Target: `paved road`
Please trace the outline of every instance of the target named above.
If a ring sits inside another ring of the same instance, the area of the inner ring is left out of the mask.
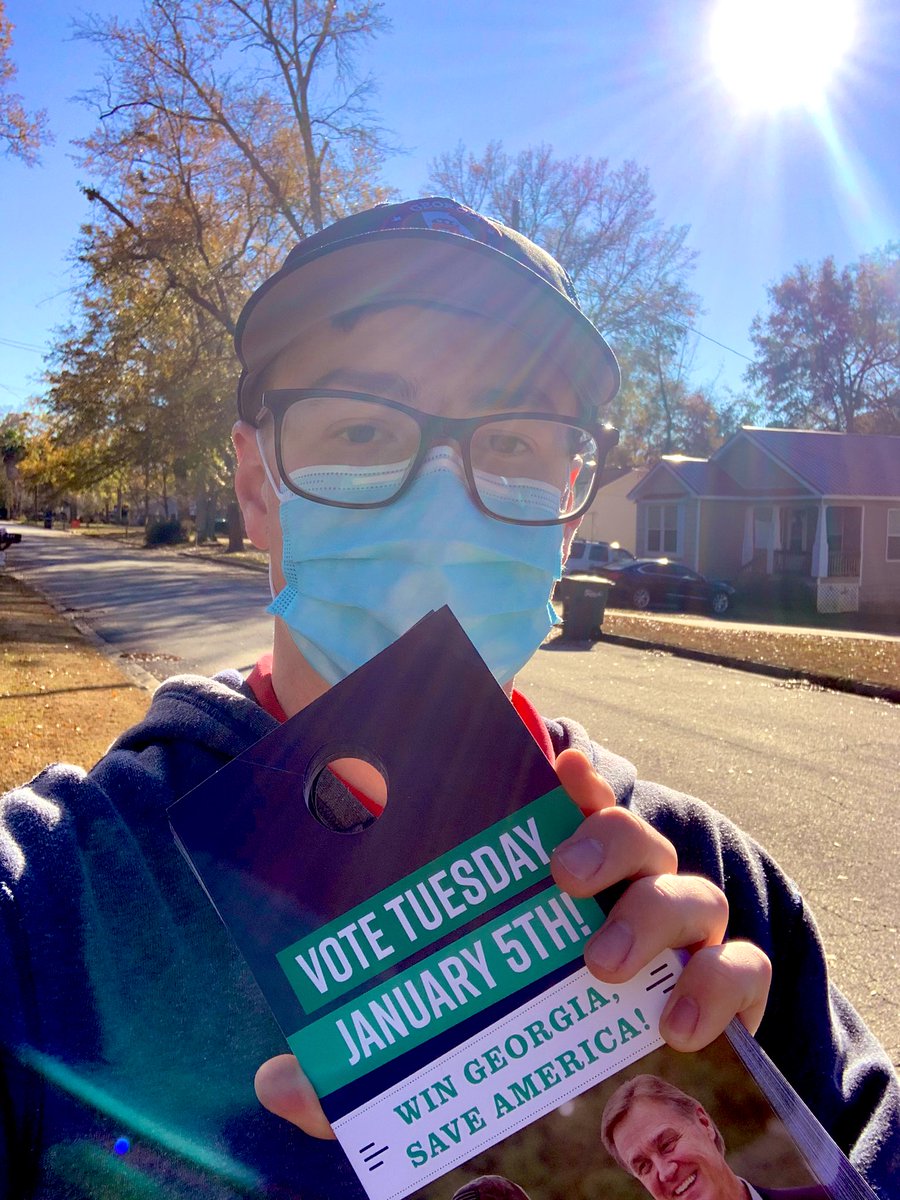
[[[186,671],[212,674],[224,667],[250,668],[262,651],[271,648],[271,620],[264,611],[270,597],[265,573],[191,560],[166,551],[150,553],[140,549],[136,532],[134,550],[119,542],[39,529],[23,529],[23,543],[8,552],[8,565],[24,578],[39,587],[75,618],[89,626],[128,662],[137,662],[158,679]]]
[[[820,924],[834,975],[900,1065],[900,848],[897,815],[897,747],[900,743],[900,705],[797,685],[656,652],[632,650],[601,643],[588,650],[571,650],[552,642],[543,647],[520,676],[520,684],[543,713],[564,713],[581,721],[599,741],[634,761],[641,776],[658,780],[707,800],[765,846],[799,885]]]
[[[900,1065],[900,841],[897,837],[897,747],[900,743],[900,706],[786,683],[668,655],[599,643],[588,649],[550,642],[535,657],[519,678],[523,688],[546,714],[564,713],[581,721],[600,741],[634,761],[642,775],[706,798],[765,845],[799,884],[819,920],[835,976]],[[268,593],[265,575],[235,568],[200,565],[178,557],[121,551],[115,544],[28,529],[24,545],[10,552],[11,565],[94,628],[118,652],[149,656],[142,664],[159,678],[178,670],[214,671],[224,665],[248,666],[270,643],[270,622],[263,612]]]

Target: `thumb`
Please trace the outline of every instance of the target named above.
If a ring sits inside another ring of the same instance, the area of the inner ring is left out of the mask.
[[[322,1138],[333,1138],[334,1134],[321,1106],[317,1095],[293,1054],[282,1054],[267,1061],[260,1067],[255,1077],[255,1090],[260,1103],[271,1112],[295,1125],[308,1135]]]
[[[556,758],[555,769],[561,785],[585,817],[615,806],[616,802],[612,788],[608,782],[596,773],[589,760],[580,750],[566,749]]]

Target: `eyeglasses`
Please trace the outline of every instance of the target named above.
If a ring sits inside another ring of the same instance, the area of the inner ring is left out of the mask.
[[[281,480],[294,494],[327,505],[358,509],[384,507],[402,497],[427,462],[431,449],[451,442],[458,446],[464,476],[473,500],[484,513],[496,519],[522,525],[554,525],[577,519],[593,501],[606,453],[618,442],[618,431],[566,417],[530,412],[508,412],[480,417],[455,418],[425,413],[396,401],[351,391],[322,388],[318,389],[281,389],[265,392],[261,404],[274,418],[276,460]]]

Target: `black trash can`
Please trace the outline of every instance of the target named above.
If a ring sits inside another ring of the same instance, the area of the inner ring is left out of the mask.
[[[563,623],[562,636],[568,640],[597,640],[601,635],[601,630],[608,594],[612,584],[606,579],[584,574],[565,576],[559,583],[557,593],[563,604]]]

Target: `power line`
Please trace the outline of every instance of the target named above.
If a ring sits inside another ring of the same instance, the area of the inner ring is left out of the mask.
[[[0,346],[4,346],[16,349],[30,351],[43,354],[46,352],[46,347],[17,341],[0,337]]]
[[[676,323],[682,328],[705,340],[710,342],[721,348],[742,358],[747,361],[752,363],[756,361],[752,357],[740,352],[729,346],[689,326]]]

